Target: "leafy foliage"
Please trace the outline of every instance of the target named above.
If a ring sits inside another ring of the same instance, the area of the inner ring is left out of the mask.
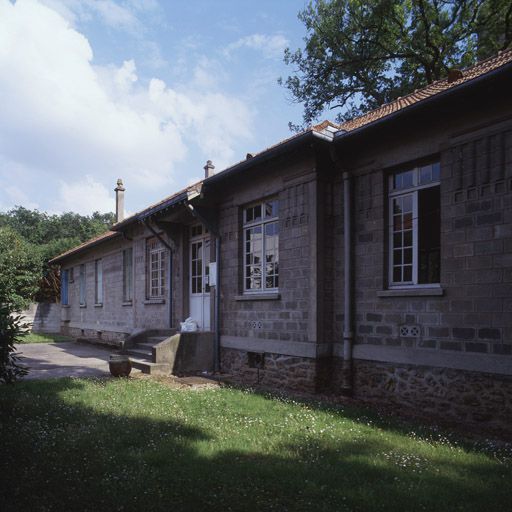
[[[336,119],[342,121],[397,98],[446,76],[450,68],[466,67],[509,47],[512,41],[512,2],[507,0],[317,0],[311,2],[298,16],[306,27],[305,48],[294,51],[286,48],[284,62],[295,68],[294,73],[281,83],[290,91],[295,102],[304,104],[303,121],[307,126],[327,108],[342,108]],[[290,124],[291,129],[301,128]]]
[[[7,384],[12,383],[24,375],[28,374],[28,369],[19,364],[19,359],[14,344],[20,340],[22,336],[28,332],[28,325],[23,323],[20,316],[13,314],[15,306],[7,302],[0,295],[0,382]]]
[[[23,207],[17,207],[5,213],[0,213],[0,290],[4,290],[4,295],[14,306],[18,310],[23,308],[30,300],[45,301],[54,301],[59,299],[60,287],[59,270],[57,266],[50,265],[48,261],[59,254],[106,231],[114,221],[114,213],[101,214],[96,212],[89,217],[70,212],[59,215],[52,215],[36,210],[29,210]]]
[[[39,281],[41,277],[42,263],[40,252],[30,244],[25,241],[20,235],[10,228],[0,227],[0,298],[12,305],[13,310],[20,310],[27,306],[30,299],[37,293]]]

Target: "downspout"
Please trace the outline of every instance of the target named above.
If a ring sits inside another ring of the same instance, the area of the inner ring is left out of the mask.
[[[215,332],[214,355],[214,370],[217,374],[220,370],[220,303],[221,299],[220,274],[220,253],[221,239],[219,234],[216,238],[216,245],[215,249],[216,257],[216,268],[217,270],[215,292]]]
[[[350,173],[343,171],[344,209],[344,307],[343,352],[342,375],[342,393],[347,396],[351,396],[353,391],[352,382],[352,348],[353,340],[352,317],[353,306],[352,287],[352,251],[351,232],[352,224],[351,191],[352,181]]]

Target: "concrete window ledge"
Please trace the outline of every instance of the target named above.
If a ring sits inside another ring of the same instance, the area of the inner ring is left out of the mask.
[[[234,301],[249,301],[272,300],[280,300],[281,297],[279,293],[263,293],[261,294],[251,294],[239,295],[235,296]]]
[[[80,304],[79,307],[82,308],[87,308],[87,305],[85,304]]]
[[[131,301],[123,301],[121,305],[124,307],[127,306],[132,306],[133,304],[133,302]]]
[[[61,307],[67,309],[71,307],[71,305],[67,304],[61,304]]]
[[[152,305],[165,304],[165,299],[148,299],[143,302],[146,305]]]
[[[379,291],[377,292],[377,296],[381,298],[392,297],[417,297],[440,296],[444,296],[444,289],[441,287],[423,288],[419,287],[417,288],[412,287],[407,289],[391,289]]]
[[[93,305],[95,306],[93,307],[97,308],[101,308],[103,307],[103,303],[97,303]]]

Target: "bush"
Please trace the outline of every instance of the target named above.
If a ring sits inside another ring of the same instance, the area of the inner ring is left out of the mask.
[[[12,383],[28,373],[28,369],[19,363],[19,358],[14,345],[21,337],[28,332],[28,324],[23,323],[21,316],[16,314],[12,305],[0,297],[0,382],[7,384]]]

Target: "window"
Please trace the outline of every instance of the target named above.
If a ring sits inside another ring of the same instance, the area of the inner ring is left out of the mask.
[[[86,283],[85,264],[81,264],[79,270],[79,301],[80,305],[85,306],[86,304]]]
[[[131,302],[133,299],[133,251],[132,247],[127,249],[123,250],[123,302]]]
[[[389,178],[389,280],[390,286],[429,285],[440,283],[440,164],[436,162],[393,174]]]
[[[69,271],[67,270],[63,270],[61,274],[61,304],[64,305],[69,305]]]
[[[68,269],[69,274],[68,275],[68,279],[69,283],[73,283],[74,281],[74,267],[70,267],[72,268]]]
[[[273,291],[278,290],[279,282],[279,240],[278,201],[274,199],[245,208],[243,212],[244,236],[244,292]]]
[[[165,250],[161,243],[156,238],[152,238],[147,240],[147,292],[148,298],[163,298],[165,294]]]
[[[102,259],[95,260],[95,304],[103,304],[103,278],[102,265],[102,261]]]

